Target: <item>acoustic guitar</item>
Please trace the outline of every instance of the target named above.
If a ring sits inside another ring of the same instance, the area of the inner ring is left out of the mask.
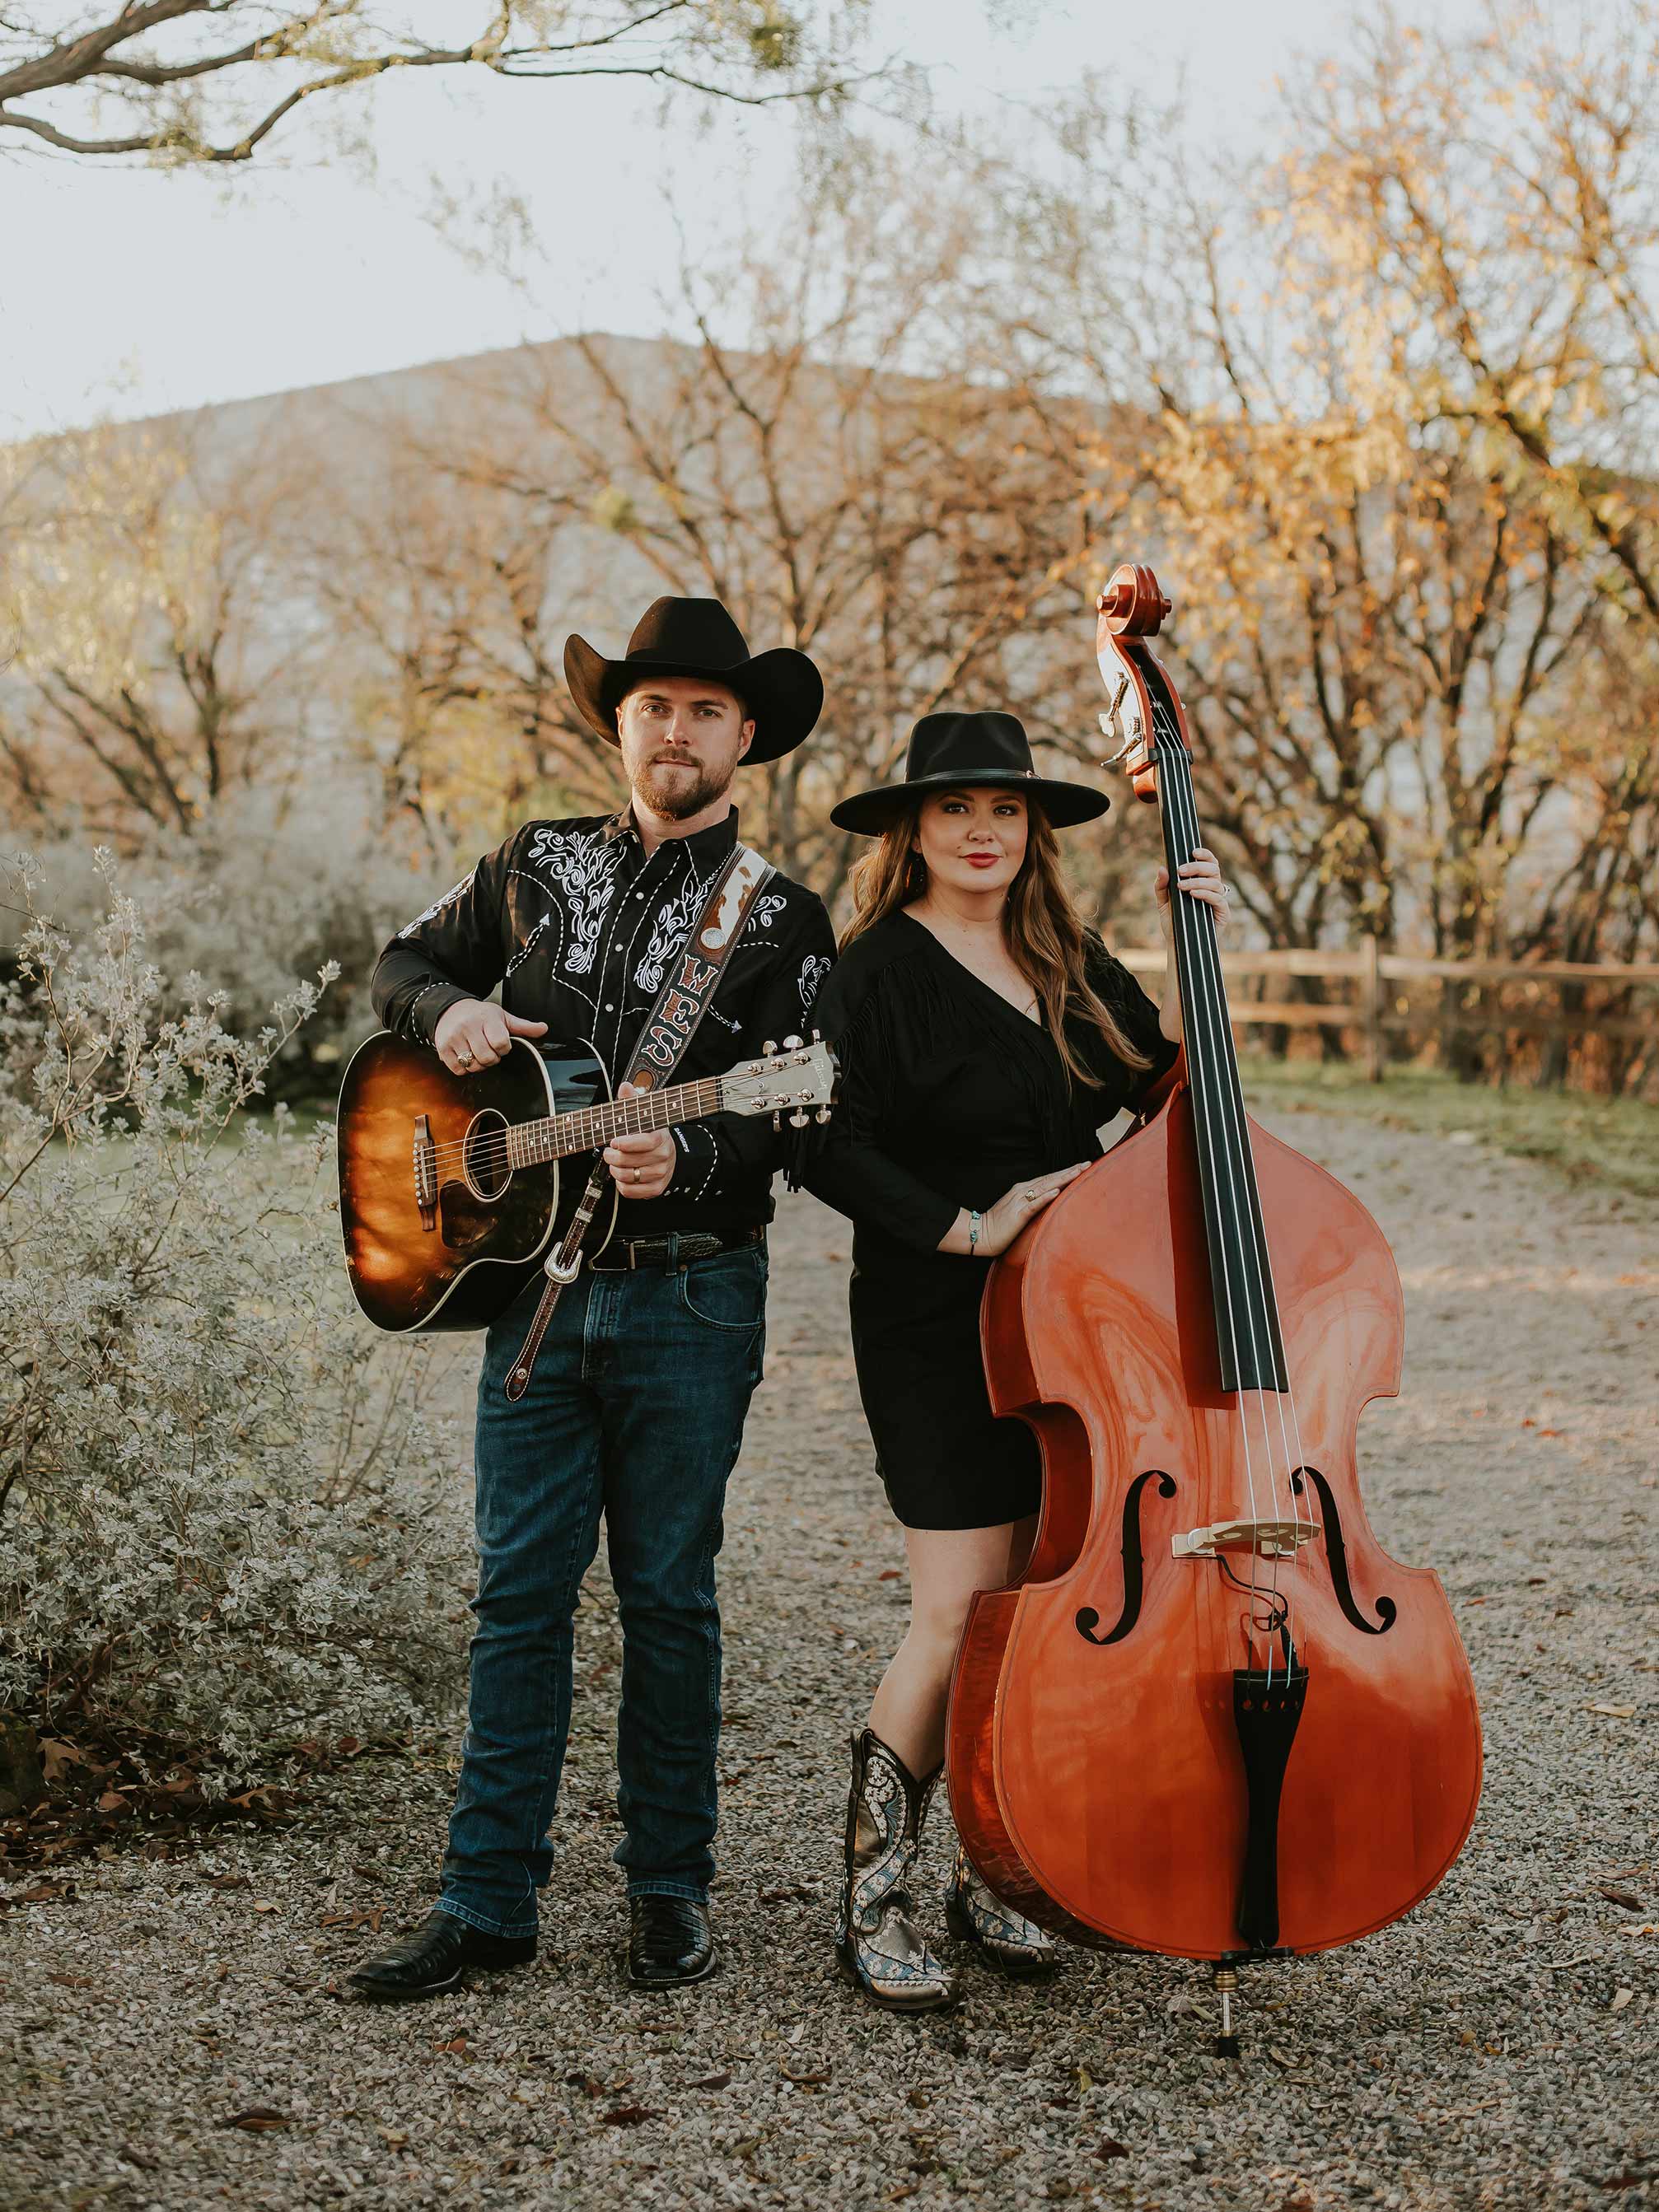
[[[451,1073],[434,1052],[381,1032],[359,1047],[345,1070],[337,1121],[341,1217],[348,1272],[359,1307],[374,1325],[393,1334],[487,1328],[521,1291],[576,1209],[597,1153],[617,1134],[640,1133],[723,1113],[783,1115],[801,1127],[811,1108],[826,1119],[838,1071],[830,1045],[793,1037],[720,1075],[613,1100],[605,1068],[586,1041],[558,1045],[517,1038],[503,1060],[462,1077]],[[596,1255],[614,1233],[618,1198],[612,1184],[583,1249]]]

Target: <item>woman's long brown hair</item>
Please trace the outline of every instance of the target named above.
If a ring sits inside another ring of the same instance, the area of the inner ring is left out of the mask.
[[[1040,805],[1028,798],[1026,855],[1007,895],[1003,915],[1005,940],[1012,960],[1031,983],[1070,1079],[1087,1085],[1091,1079],[1066,1035],[1065,1016],[1079,1017],[1097,1028],[1114,1054],[1132,1068],[1145,1069],[1152,1061],[1131,1042],[1115,1016],[1085,977],[1085,932],[1061,872],[1057,839]],[[911,800],[851,871],[855,913],[841,939],[842,950],[887,915],[921,897],[928,885],[928,870],[915,843],[922,799]]]

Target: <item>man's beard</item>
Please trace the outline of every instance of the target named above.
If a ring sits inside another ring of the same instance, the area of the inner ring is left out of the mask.
[[[730,788],[732,771],[697,770],[688,781],[678,769],[696,769],[695,763],[673,763],[654,759],[643,765],[635,785],[640,796],[654,814],[672,821],[687,819],[710,805]]]

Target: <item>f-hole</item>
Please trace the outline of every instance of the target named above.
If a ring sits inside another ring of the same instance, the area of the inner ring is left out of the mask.
[[[1349,1577],[1346,1552],[1340,1515],[1330,1486],[1319,1470],[1310,1466],[1299,1466],[1291,1472],[1289,1485],[1297,1497],[1305,1494],[1304,1477],[1313,1484],[1318,1494],[1324,1528],[1324,1547],[1334,1593],[1342,1613],[1354,1628],[1368,1635],[1383,1634],[1395,1621],[1398,1607],[1391,1598],[1382,1595],[1376,1600],[1376,1623],[1367,1620],[1358,1610]]]
[[[1161,1497],[1174,1498],[1177,1487],[1173,1477],[1162,1469],[1150,1469],[1137,1476],[1125,1496],[1122,1515],[1123,1607],[1117,1625],[1104,1635],[1096,1633],[1100,1616],[1091,1607],[1079,1609],[1075,1617],[1076,1629],[1085,1639],[1100,1647],[1122,1640],[1134,1627],[1141,1609],[1144,1585],[1144,1556],[1139,1522],[1140,1495],[1147,1484],[1156,1480]]]

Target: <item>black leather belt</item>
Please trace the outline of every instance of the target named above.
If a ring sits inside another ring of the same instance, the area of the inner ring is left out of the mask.
[[[763,1232],[758,1227],[729,1238],[708,1231],[614,1239],[586,1263],[593,1272],[621,1272],[645,1268],[677,1268],[690,1261],[732,1250],[752,1249],[762,1242]]]

